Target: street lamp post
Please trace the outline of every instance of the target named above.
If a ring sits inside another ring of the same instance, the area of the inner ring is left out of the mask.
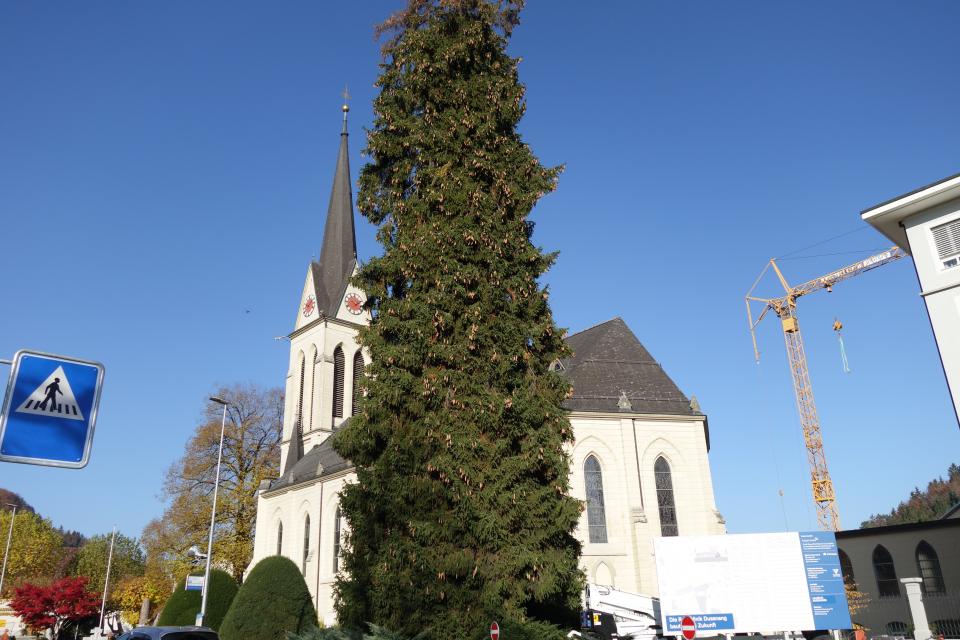
[[[8,503],[7,506],[12,507],[11,519],[8,534],[5,551],[3,564],[0,570],[0,594],[2,594],[6,568],[7,566],[12,538],[15,515],[18,507],[17,505]]]
[[[117,532],[116,524],[113,528],[109,550],[104,586],[99,623],[99,632],[101,636],[104,635],[104,631],[103,627],[105,614],[105,605],[106,605],[112,561],[115,540]]]
[[[209,587],[212,548],[220,474],[227,408],[229,403],[221,398],[215,396],[208,399],[223,406],[223,410],[214,488],[210,527],[209,530],[205,572],[202,593],[201,609],[196,619],[196,626],[203,626]]]

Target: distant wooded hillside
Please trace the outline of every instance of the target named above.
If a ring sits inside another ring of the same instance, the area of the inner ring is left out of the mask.
[[[938,519],[953,506],[960,502],[960,466],[953,464],[948,468],[948,478],[939,477],[930,482],[925,490],[914,489],[907,500],[902,502],[887,514],[880,514],[874,515],[860,524],[862,528],[929,521]]]

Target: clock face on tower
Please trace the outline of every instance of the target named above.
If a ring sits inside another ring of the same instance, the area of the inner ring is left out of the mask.
[[[313,296],[308,296],[308,297],[303,306],[303,310],[302,312],[304,317],[309,317],[314,311],[316,307],[316,302]]]
[[[363,306],[363,300],[357,293],[349,293],[345,299],[345,305],[349,313],[353,315],[358,315],[362,312]]]

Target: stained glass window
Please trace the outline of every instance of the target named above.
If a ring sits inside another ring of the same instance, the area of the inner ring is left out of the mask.
[[[678,527],[671,472],[669,464],[664,457],[658,457],[655,463],[655,483],[659,513],[661,532],[661,536],[678,536]]]
[[[310,516],[306,514],[304,524],[304,537],[303,542],[302,565],[302,572],[305,576],[310,547]]]
[[[334,546],[333,561],[333,571],[335,574],[339,572],[341,553],[341,538],[342,534],[341,519],[342,517],[340,508],[338,506],[335,513],[335,529],[333,541]]]
[[[604,543],[608,541],[605,519],[605,511],[601,469],[598,461],[594,456],[589,456],[586,460],[584,466],[589,536],[589,543]]]

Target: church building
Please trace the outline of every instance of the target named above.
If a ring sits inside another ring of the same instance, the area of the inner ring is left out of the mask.
[[[581,565],[589,582],[647,595],[658,594],[652,540],[658,536],[724,534],[724,522],[715,504],[709,460],[708,418],[679,389],[619,316],[567,337],[573,356],[554,365],[573,385],[573,395],[566,402],[576,441],[570,446],[572,494],[586,504],[575,534],[582,543]],[[301,568],[323,624],[335,624],[333,588],[340,566],[345,523],[337,503],[340,489],[355,478],[352,465],[333,450],[329,437],[355,413],[357,384],[367,357],[356,342],[357,330],[372,319],[363,306],[365,294],[348,283],[358,268],[348,154],[347,106],[319,261],[310,262],[290,339],[280,477],[260,486],[252,566],[268,555],[285,554]]]

